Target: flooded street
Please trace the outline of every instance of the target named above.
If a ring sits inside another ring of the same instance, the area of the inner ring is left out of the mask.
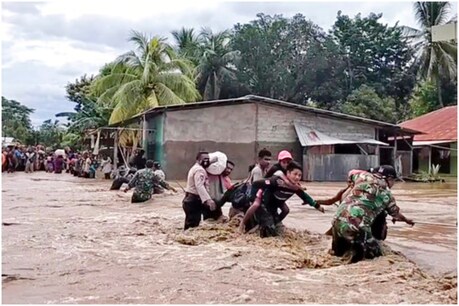
[[[108,191],[111,181],[81,179],[65,174],[48,174],[41,172],[27,175],[23,173],[3,174],[2,191],[2,275],[3,303],[172,303],[176,304],[201,303],[384,303],[457,304],[457,184],[432,185],[428,184],[398,183],[394,188],[394,194],[403,213],[417,223],[413,228],[403,223],[390,224],[386,246],[394,251],[383,257],[347,265],[327,253],[331,243],[331,238],[322,234],[328,230],[336,206],[326,208],[325,215],[303,205],[297,197],[288,202],[291,211],[284,223],[288,228],[285,238],[259,238],[255,235],[239,235],[230,224],[205,223],[199,228],[182,233],[184,214],[181,207],[183,193],[177,184],[172,184],[180,191],[176,194],[160,195],[143,204],[130,204],[132,192]],[[317,199],[330,197],[343,187],[344,183],[307,183],[308,193]],[[223,211],[227,214],[229,203]]]

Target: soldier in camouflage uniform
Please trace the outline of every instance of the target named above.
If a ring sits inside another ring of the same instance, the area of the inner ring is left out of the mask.
[[[396,178],[396,172],[392,166],[380,166],[372,172],[362,171],[351,174],[349,179],[353,186],[351,192],[340,204],[333,220],[332,233],[333,237],[332,248],[334,255],[338,256],[349,255],[351,262],[356,262],[364,258],[373,258],[382,255],[381,249],[378,240],[373,237],[371,228],[375,218],[385,211],[397,221],[403,221],[410,225],[414,225],[413,221],[406,218],[400,211],[390,190],[394,183]]]
[[[149,159],[146,163],[146,168],[140,170],[136,172],[134,176],[130,181],[127,188],[126,187],[125,192],[132,188],[135,188],[131,201],[133,203],[145,202],[150,199],[154,189],[155,183],[169,190],[177,191],[153,172],[153,161]]]

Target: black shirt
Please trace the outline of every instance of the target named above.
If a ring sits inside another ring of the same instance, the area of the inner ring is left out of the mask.
[[[286,174],[286,170],[284,168],[283,169],[279,163],[276,163],[268,170],[265,176],[265,178],[271,178],[274,174],[275,173],[280,170],[281,171],[285,174]]]

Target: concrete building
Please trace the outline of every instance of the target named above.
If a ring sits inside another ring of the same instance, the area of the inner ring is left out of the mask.
[[[413,119],[404,122],[400,124],[403,128],[415,129],[424,133],[415,136],[413,143],[414,148],[413,163],[413,170],[416,172],[422,171],[429,172],[429,165],[440,165],[439,173],[443,176],[457,176],[457,106],[448,106]]]
[[[225,152],[236,165],[233,178],[245,178],[248,173],[248,166],[255,162],[258,151],[263,148],[269,149],[276,157],[278,152],[284,149],[291,151],[295,159],[304,165],[304,180],[327,181],[340,181],[345,179],[348,171],[354,168],[364,169],[384,163],[393,164],[397,156],[398,148],[410,152],[412,138],[416,131],[402,128],[396,125],[295,104],[257,96],[250,95],[241,98],[159,107],[147,111],[121,124],[121,125],[138,124],[144,128],[144,137],[147,156],[160,162],[169,179],[184,179],[190,166],[194,163],[196,154],[200,150]],[[388,138],[401,135],[405,137],[395,143]],[[412,168],[409,162],[406,166],[407,172]]]

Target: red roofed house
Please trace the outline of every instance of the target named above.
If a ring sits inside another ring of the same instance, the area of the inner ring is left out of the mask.
[[[414,150],[413,155],[413,171],[421,171],[429,171],[429,164],[439,164],[440,168],[439,172],[443,174],[449,174],[453,176],[457,176],[457,106],[448,106],[413,119],[404,122],[399,125],[402,127],[420,131],[425,134],[415,135],[413,143]]]

